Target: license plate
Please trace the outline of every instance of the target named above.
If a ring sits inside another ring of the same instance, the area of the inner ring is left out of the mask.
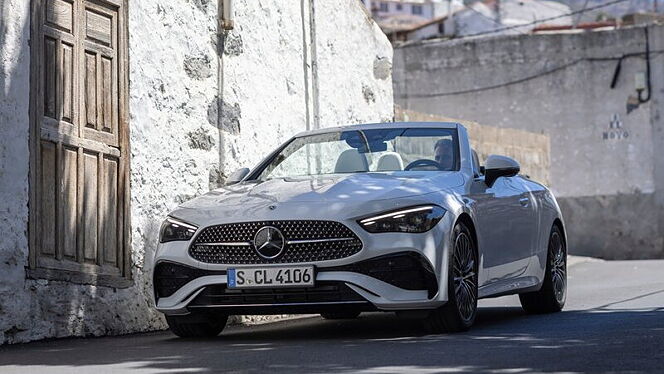
[[[228,288],[247,288],[292,287],[310,287],[314,286],[314,270],[313,266],[306,266],[302,267],[275,267],[253,268],[240,268],[228,269],[227,273],[228,283]]]

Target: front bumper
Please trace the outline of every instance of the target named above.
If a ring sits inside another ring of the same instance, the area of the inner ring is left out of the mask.
[[[452,224],[450,215],[446,215],[433,229],[425,233],[415,234],[392,233],[368,234],[353,222],[345,222],[360,238],[364,245],[360,252],[347,258],[309,263],[298,263],[292,265],[313,265],[316,269],[316,286],[312,289],[272,289],[256,291],[242,291],[226,289],[227,280],[226,269],[242,266],[203,263],[195,260],[188,253],[189,242],[172,242],[161,244],[156,255],[154,276],[156,308],[167,315],[187,314],[196,309],[207,308],[218,308],[228,314],[265,314],[318,313],[330,310],[337,311],[343,309],[396,311],[437,308],[447,302],[447,278],[448,228]],[[170,285],[168,293],[161,290],[164,286],[159,268],[168,264],[186,267],[191,274]],[[318,286],[336,288],[342,291],[319,292]],[[283,266],[288,264],[243,265],[257,267]]]

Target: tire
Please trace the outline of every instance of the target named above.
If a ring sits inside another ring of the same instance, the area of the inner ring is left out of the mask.
[[[567,253],[566,247],[562,233],[558,226],[554,225],[550,233],[547,256],[547,261],[544,279],[542,286],[539,291],[520,294],[519,296],[522,307],[528,314],[537,314],[558,312],[562,310],[565,304],[567,287],[566,268]]]
[[[449,253],[447,286],[448,302],[443,306],[430,313],[425,321],[429,330],[434,333],[467,331],[474,323],[477,311],[478,257],[476,243],[468,228],[462,223],[456,223],[451,236],[452,240]]]
[[[177,316],[166,316],[166,318],[170,331],[176,335],[183,338],[210,338],[218,336],[226,325],[228,318],[226,315],[203,315],[193,314],[195,315]]]
[[[327,320],[349,319],[354,319],[358,317],[361,313],[360,311],[348,311],[344,312],[338,312],[320,313],[321,317]]]

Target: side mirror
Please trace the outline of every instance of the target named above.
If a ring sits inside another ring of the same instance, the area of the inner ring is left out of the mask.
[[[250,170],[249,168],[240,168],[231,174],[227,179],[225,183],[225,185],[231,185],[239,183],[241,181],[249,174]]]
[[[495,181],[500,177],[509,177],[517,175],[520,170],[520,166],[518,162],[511,158],[504,156],[494,155],[490,155],[485,162],[485,182],[488,187],[492,187]]]

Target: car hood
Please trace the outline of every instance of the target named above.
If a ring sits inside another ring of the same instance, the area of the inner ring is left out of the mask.
[[[459,172],[392,172],[390,173],[373,173],[330,175],[305,178],[281,178],[258,182],[246,182],[219,188],[183,204],[171,215],[195,223],[238,221],[286,219],[285,215],[290,215],[289,219],[300,219],[323,218],[327,216],[338,216],[341,211],[350,214],[367,209],[377,209],[385,204],[399,206],[397,200],[404,201],[416,200],[421,196],[460,186],[465,181]]]

